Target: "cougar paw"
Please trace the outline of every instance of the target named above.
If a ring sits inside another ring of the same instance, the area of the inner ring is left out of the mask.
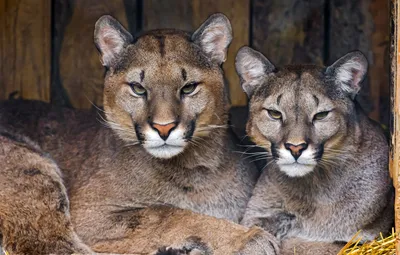
[[[162,247],[164,248],[160,248],[155,255],[207,255],[203,251],[196,249],[189,250],[184,248],[182,249],[177,249],[170,247]]]
[[[155,255],[212,255],[212,250],[207,244],[202,241],[200,237],[192,236],[186,239],[183,243],[184,244],[174,245],[170,247],[164,247],[159,249]]]

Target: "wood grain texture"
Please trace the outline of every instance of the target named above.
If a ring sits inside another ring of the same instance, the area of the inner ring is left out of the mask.
[[[65,28],[71,18],[73,9],[73,1],[59,0],[53,0],[53,11],[52,36],[52,52],[51,57],[52,61],[51,78],[51,103],[55,105],[62,106],[72,107],[65,89],[64,88],[61,81],[59,64],[60,62],[60,53],[63,41]]]
[[[390,75],[391,91],[392,122],[391,130],[391,146],[389,167],[395,189],[395,230],[397,234],[400,233],[400,25],[400,18],[399,14],[400,8],[400,1],[396,0],[391,0],[391,20],[392,18],[391,28],[392,32],[391,37],[390,57],[391,55],[391,77]],[[400,255],[400,239],[397,238],[396,245],[396,254]]]
[[[239,79],[236,73],[234,65],[234,61],[237,51],[241,46],[249,44],[250,10],[250,0],[226,0],[222,1],[202,0],[173,0],[165,1],[149,0],[144,2],[143,8],[144,24],[144,30],[160,28],[176,28],[192,32],[212,14],[218,12],[224,13],[230,19],[233,30],[233,40],[229,48],[227,60],[224,64],[224,70],[228,82],[230,94],[231,104],[235,106],[241,106],[246,105],[247,99],[240,86]]]
[[[379,107],[379,105],[374,105],[374,103],[379,103],[371,101],[371,94],[380,93],[376,91],[376,87],[371,86],[371,72],[374,68],[374,56],[372,50],[372,44],[371,40],[374,27],[373,19],[369,9],[372,0],[359,0],[355,1],[339,0],[330,0],[330,10],[331,14],[330,21],[330,34],[329,63],[332,63],[347,53],[354,50],[359,50],[364,53],[368,60],[369,64],[369,72],[357,97],[358,102],[366,112],[371,113],[375,107]]]
[[[252,23],[252,45],[255,49],[260,51],[276,65],[284,65],[296,63],[310,63],[322,65],[324,62],[324,6],[325,0],[314,0],[310,1],[294,0],[273,0],[269,1],[261,0],[253,0]]]
[[[14,92],[18,92],[19,96],[25,99],[34,99],[46,101],[50,101],[50,66],[51,0],[34,1],[26,0],[2,0],[0,3],[0,84],[0,99],[4,99]]]
[[[59,69],[60,81],[72,105],[77,108],[91,108],[93,104],[98,105],[102,105],[103,86],[104,70],[100,62],[98,53],[93,42],[93,33],[95,23],[99,17],[105,14],[111,15],[121,22],[127,28],[128,21],[127,20],[125,5],[123,0],[116,0],[112,1],[104,0],[78,0],[80,1],[64,0],[69,2],[71,7],[72,13],[70,18],[60,21],[68,23],[63,26],[59,26],[64,28],[62,38],[59,55]],[[135,11],[131,11],[129,15],[136,15]],[[54,19],[63,18],[61,15]]]
[[[389,94],[389,60],[388,62],[390,41],[389,36],[390,31],[389,24],[389,2],[385,0],[371,0],[369,11],[372,17],[373,27],[372,33],[370,37],[372,56],[372,61],[370,64],[369,74],[370,82],[370,95],[371,101],[374,106],[373,111],[368,115],[372,118],[384,124],[388,125],[389,121],[387,117],[390,109]]]
[[[173,28],[182,30],[187,31],[191,31],[196,28],[194,28],[192,20],[192,2],[189,0],[171,0],[167,1],[151,0],[143,1],[143,31],[164,28]]]

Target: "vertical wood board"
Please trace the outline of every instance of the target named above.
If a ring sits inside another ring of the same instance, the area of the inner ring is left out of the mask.
[[[388,83],[387,74],[382,72],[384,57],[383,53],[385,45],[384,46],[386,28],[382,30],[381,22],[385,22],[383,15],[389,16],[387,11],[376,8],[379,6],[384,7],[382,0],[359,0],[355,1],[339,0],[330,0],[330,32],[329,63],[332,63],[350,51],[359,50],[364,53],[369,63],[369,72],[357,97],[357,100],[365,111],[369,113],[372,118],[378,121],[380,120],[379,112],[380,104],[380,84],[386,82],[386,87]]]
[[[11,93],[18,92],[19,96],[25,99],[33,99],[45,101],[50,101],[50,62],[51,40],[50,36],[51,12],[51,4],[50,0],[33,1],[27,0],[1,0],[0,5],[0,83],[1,87],[0,92],[0,99],[7,99]]]
[[[105,14],[108,14],[114,17],[123,25],[128,29],[128,24],[124,2],[123,0],[116,0],[112,1],[102,0],[81,0],[77,1],[67,0],[70,4],[72,14],[69,19],[64,19],[61,21],[67,23],[59,26],[64,28],[62,38],[59,48],[60,49],[58,62],[59,66],[56,65],[55,68],[59,67],[60,82],[66,93],[72,106],[79,108],[91,108],[93,104],[98,105],[102,105],[103,95],[104,69],[100,62],[99,55],[95,46],[93,38],[94,26],[98,18]],[[128,15],[138,15],[134,12]]]
[[[305,63],[322,65],[324,62],[324,38],[325,32],[324,21],[324,17],[325,0],[304,1],[300,0],[273,0],[269,1],[259,0],[253,0],[252,23],[252,45],[255,49],[260,51],[273,63],[278,66],[296,63]]]
[[[389,1],[385,0],[371,0],[369,7],[369,11],[371,15],[373,25],[372,32],[369,39],[371,42],[370,50],[372,55],[371,56],[369,72],[370,89],[369,89],[371,101],[374,106],[372,112],[368,115],[373,119],[379,121],[387,125],[389,121],[387,117],[390,104],[388,98],[390,97],[389,88],[389,51],[390,43],[389,12]]]
[[[392,31],[391,46],[391,92],[392,122],[391,130],[390,159],[389,165],[395,191],[395,231],[398,235],[400,232],[400,46],[400,28],[399,24],[400,20],[399,14],[400,6],[400,1],[396,0],[391,0],[391,12],[392,22],[391,27]],[[400,239],[397,238],[396,245],[396,254],[400,255]]]

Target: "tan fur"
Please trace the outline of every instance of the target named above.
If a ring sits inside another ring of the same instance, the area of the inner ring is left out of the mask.
[[[123,253],[127,251],[133,251],[145,254],[152,253],[161,246],[180,247],[189,240],[193,238],[197,242],[201,242],[208,247],[210,247],[214,255],[236,254],[243,250],[253,240],[257,239],[264,242],[273,237],[263,231],[259,228],[253,228],[249,229],[243,226],[234,224],[225,220],[216,220],[215,218],[175,208],[163,207],[156,207],[140,209],[134,214],[128,211],[124,217],[129,217],[131,222],[139,225],[138,230],[123,238],[116,240],[114,239],[101,241],[92,246],[93,250],[98,251],[112,251],[116,253]],[[252,250],[258,247],[255,245],[250,245]],[[266,246],[269,251],[271,243]]]
[[[38,147],[27,139],[3,132],[0,136],[0,185],[1,189],[0,196],[0,222],[2,238],[2,246],[11,254],[46,254],[55,252],[59,254],[84,253],[90,252],[89,248],[83,244],[73,230],[69,213],[69,203],[66,192],[62,182],[59,170],[54,162],[43,154]]]
[[[287,66],[276,69],[262,54],[249,48],[244,48],[238,52],[237,66],[243,87],[250,98],[250,110],[247,131],[257,145],[266,149],[265,155],[269,161],[256,186],[242,222],[246,226],[260,226],[284,241],[283,248],[284,252],[296,245],[307,254],[330,254],[335,252],[335,246],[328,243],[349,241],[360,230],[363,241],[371,240],[388,231],[393,223],[393,191],[388,170],[388,144],[381,127],[369,119],[354,100],[367,69],[367,61],[361,52],[352,52],[346,55],[327,68],[310,65],[301,65]],[[292,150],[294,145],[304,148],[298,157]],[[299,240],[287,241],[291,238],[301,238],[311,243],[305,243]],[[317,117],[324,112],[323,117]],[[315,253],[310,252],[315,248]],[[325,246],[327,250],[323,252]]]
[[[338,244],[322,242],[310,242],[303,239],[297,238],[293,238],[283,241],[282,245],[281,255],[337,255],[344,245],[342,244]]]
[[[58,109],[39,102],[5,102],[0,105],[0,124],[11,130],[28,136],[39,143],[42,149],[52,156],[62,171],[69,196],[71,218],[74,228],[81,239],[97,252],[118,252],[123,253],[148,252],[166,244],[183,247],[193,234],[215,254],[227,254],[240,250],[240,254],[274,254],[278,252],[275,239],[265,232],[254,231],[216,217],[238,222],[242,217],[258,175],[256,168],[238,154],[237,142],[227,129],[228,103],[220,64],[224,61],[224,54],[231,38],[229,21],[222,15],[215,15],[205,22],[193,36],[177,30],[159,30],[146,33],[132,41],[132,37],[111,17],[102,17],[96,25],[95,40],[100,50],[102,62],[107,68],[104,91],[104,115],[98,117],[106,127],[101,125],[94,114],[66,109]],[[174,122],[177,126],[171,134],[182,140],[181,152],[172,156],[168,149],[162,158],[150,154],[146,146],[153,139],[160,139],[152,127],[153,124],[166,124]],[[191,82],[200,82],[195,94],[181,95],[181,88]],[[205,44],[210,37],[203,34],[215,30],[217,26],[225,35],[211,40],[215,45]],[[147,91],[145,96],[136,95],[131,86],[140,82]],[[178,207],[173,209],[142,209],[154,205]],[[183,138],[175,134],[178,129],[187,135]],[[202,215],[178,208],[187,209],[210,216]],[[12,190],[18,193],[18,187],[12,186]],[[12,219],[23,216],[14,214]],[[48,202],[55,202],[50,197]]]

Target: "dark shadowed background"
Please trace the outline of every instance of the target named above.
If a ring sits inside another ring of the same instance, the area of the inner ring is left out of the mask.
[[[247,99],[240,87],[238,78],[234,69],[234,58],[237,51],[242,45],[249,45],[262,52],[277,66],[292,63],[314,63],[319,65],[330,64],[349,51],[359,49],[365,54],[370,64],[368,76],[358,100],[373,119],[388,125],[390,99],[389,88],[389,2],[385,0],[0,0],[0,99],[14,98],[35,99],[46,101],[57,105],[80,108],[92,108],[93,104],[102,106],[102,87],[104,71],[101,65],[93,41],[94,24],[101,15],[110,14],[116,18],[133,33],[156,28],[176,28],[192,31],[199,26],[211,13],[222,12],[232,21],[234,36],[229,52],[228,59],[224,66],[229,84],[232,105],[236,107],[246,106]]]

